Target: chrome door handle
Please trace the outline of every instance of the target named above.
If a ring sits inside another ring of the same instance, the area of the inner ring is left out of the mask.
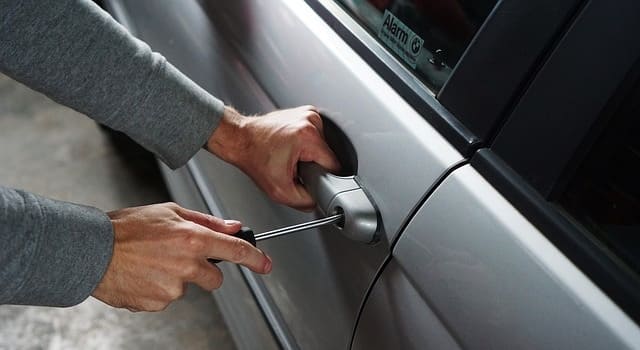
[[[315,163],[304,162],[299,164],[298,173],[302,181],[315,200],[320,211],[326,216],[340,213],[344,213],[344,221],[336,225],[344,235],[353,240],[369,244],[374,243],[378,240],[378,224],[379,218],[376,208],[354,176],[337,176],[330,173]]]

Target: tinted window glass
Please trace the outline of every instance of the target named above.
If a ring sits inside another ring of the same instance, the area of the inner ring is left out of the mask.
[[[636,272],[640,274],[640,84],[636,81],[635,85],[614,112],[611,121],[602,135],[579,168],[561,197],[560,204],[575,218],[588,228],[595,238],[604,244]]]
[[[346,8],[391,52],[406,66],[415,72],[417,76],[431,88],[437,91],[441,88],[476,31],[495,5],[498,0],[336,0]]]

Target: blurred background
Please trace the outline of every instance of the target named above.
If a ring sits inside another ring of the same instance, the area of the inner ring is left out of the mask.
[[[120,208],[170,201],[154,157],[120,134],[107,131],[85,116],[60,105],[12,80],[0,74],[0,185],[25,190],[51,198],[89,205],[108,211]],[[133,313],[112,308],[93,298],[71,308],[58,308],[0,305],[0,349],[179,349],[234,349],[233,342],[210,294],[192,285],[184,298],[176,302],[162,313]]]

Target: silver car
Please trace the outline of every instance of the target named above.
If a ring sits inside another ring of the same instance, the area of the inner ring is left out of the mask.
[[[640,2],[634,0],[380,0],[108,0],[103,5],[119,21],[208,91],[245,113],[261,113],[310,103],[322,109],[326,137],[343,164],[342,174],[328,174],[312,166],[303,166],[303,180],[318,200],[318,211],[306,214],[273,203],[242,172],[202,151],[178,171],[162,170],[174,199],[183,206],[239,220],[259,232],[310,220],[341,211],[346,219],[339,224],[258,243],[274,259],[273,273],[262,277],[232,263],[220,263],[226,277],[222,288],[214,293],[239,349],[601,349],[640,348],[640,188],[640,105]]]

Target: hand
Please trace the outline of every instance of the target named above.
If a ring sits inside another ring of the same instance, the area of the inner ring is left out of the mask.
[[[295,108],[276,111],[260,117],[245,117],[227,106],[220,124],[210,138],[207,144],[209,151],[244,171],[273,201],[303,210],[312,210],[316,203],[306,190],[297,180],[297,162],[315,162],[330,171],[338,171],[341,167],[334,154],[324,140],[322,119],[314,106],[302,106]]]
[[[114,307],[126,308],[132,311],[157,311],[165,309],[171,302],[181,297],[184,293],[186,282],[192,282],[209,291],[219,288],[222,284],[223,276],[219,268],[207,262],[206,258],[215,258],[241,264],[258,273],[268,273],[271,269],[271,260],[259,250],[247,242],[231,235],[241,229],[241,223],[236,221],[227,221],[205,214],[185,209],[173,203],[167,203],[124,209],[108,213],[114,227],[115,239],[112,259],[103,278],[94,292],[93,296]]]

